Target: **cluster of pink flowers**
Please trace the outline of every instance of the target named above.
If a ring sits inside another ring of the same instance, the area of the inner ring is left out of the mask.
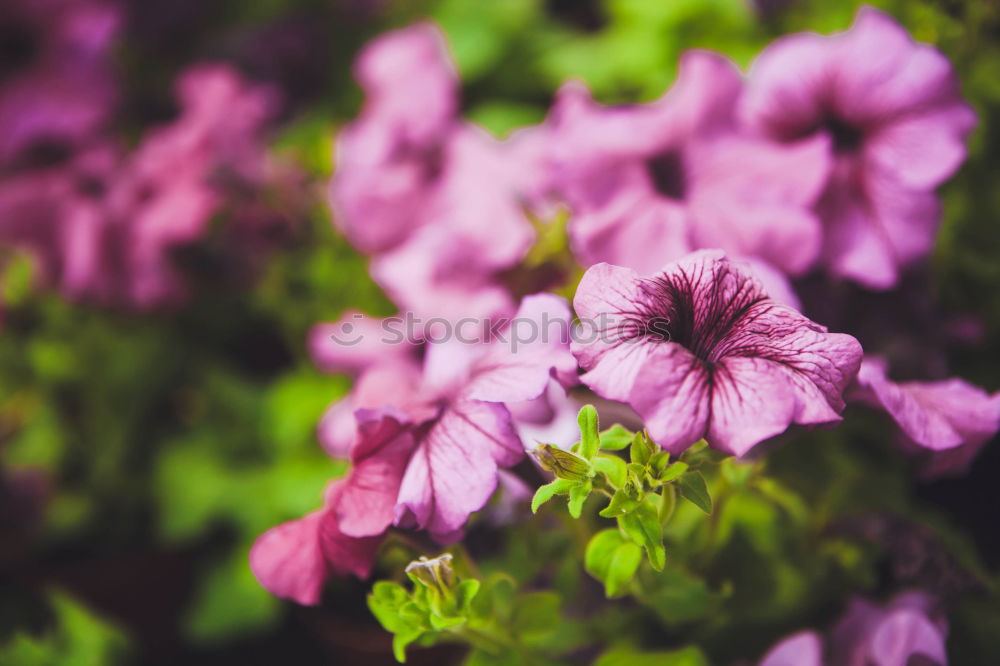
[[[524,451],[512,416],[530,405],[564,404],[547,396],[549,383],[580,381],[600,397],[629,404],[661,447],[676,454],[702,438],[715,448],[740,456],[795,424],[813,426],[837,423],[848,399],[884,410],[900,425],[908,445],[932,451],[931,472],[959,470],[1000,427],[1000,399],[959,381],[895,384],[851,335],[833,333],[800,313],[793,280],[818,271],[874,289],[892,289],[906,269],[929,254],[940,216],[933,189],[958,168],[975,119],[946,60],[932,48],[915,42],[889,16],[865,7],[850,30],[834,36],[795,35],[777,41],[761,53],[746,76],[717,53],[690,52],[682,58],[676,83],[659,101],[626,107],[601,107],[578,82],[563,86],[546,121],[499,142],[458,117],[458,79],[438,30],[426,23],[384,35],[363,50],[355,73],[366,95],[361,114],[340,133],[331,197],[337,225],[358,249],[372,255],[372,275],[401,310],[448,320],[511,313],[518,299],[508,280],[527,254],[538,226],[565,209],[572,255],[588,268],[576,292],[574,308],[581,321],[600,322],[597,337],[512,351],[492,345],[457,346],[428,341],[388,349],[370,343],[339,349],[328,340],[332,325],[318,327],[312,344],[322,368],[356,375],[355,390],[325,416],[320,433],[330,454],[351,458],[351,473],[332,488],[322,511],[263,535],[250,556],[261,583],[279,595],[314,604],[327,572],[368,572],[374,555],[372,543],[391,525],[426,530],[439,541],[452,541],[497,487],[498,469],[514,464]],[[563,309],[548,295],[524,299],[519,317]],[[292,574],[307,553],[310,566]]]
[[[179,76],[175,90],[180,114],[169,124],[148,130],[131,150],[104,126],[115,107],[114,85],[106,55],[113,43],[117,13],[107,6],[86,2],[23,0],[3,20],[12,37],[24,40],[24,62],[11,63],[11,72],[0,85],[0,242],[32,254],[40,280],[59,289],[67,298],[142,309],[173,304],[187,296],[187,286],[174,257],[176,249],[204,237],[214,216],[226,209],[240,221],[241,235],[253,237],[260,226],[273,223],[253,205],[251,193],[284,176],[266,153],[263,132],[278,106],[274,90],[248,83],[228,64],[194,65]]]
[[[919,591],[899,595],[883,608],[861,598],[852,600],[844,616],[830,632],[828,643],[815,631],[804,631],[791,636],[772,648],[760,662],[758,666],[865,666],[871,664],[879,666],[904,666],[911,663],[947,664],[945,644],[947,624],[936,611],[934,600]]]

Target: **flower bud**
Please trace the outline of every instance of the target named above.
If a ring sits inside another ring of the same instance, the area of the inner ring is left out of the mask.
[[[446,553],[430,559],[423,556],[407,565],[405,572],[413,581],[440,592],[444,594],[448,594],[455,581],[455,576],[451,564],[453,558],[451,554]]]
[[[532,453],[543,468],[553,473],[557,478],[575,481],[582,481],[594,476],[594,472],[590,463],[583,458],[550,444],[540,444]]]

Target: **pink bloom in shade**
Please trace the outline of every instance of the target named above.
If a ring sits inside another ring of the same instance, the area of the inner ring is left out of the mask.
[[[851,394],[852,399],[885,411],[896,423],[903,434],[905,447],[928,456],[925,473],[931,476],[960,473],[965,471],[979,450],[1000,431],[1000,392],[992,395],[958,378],[933,382],[894,382],[888,378],[887,364],[882,358],[868,357],[863,362]]]
[[[331,202],[335,211],[334,220],[356,248],[364,252],[384,251],[402,242],[421,221],[420,212],[442,167],[442,144],[455,125],[458,106],[458,76],[449,58],[443,37],[433,24],[419,24],[378,37],[364,48],[355,65],[355,75],[367,97],[360,116],[340,133],[337,146],[337,170],[331,184]]]
[[[741,114],[749,126],[764,135],[792,146],[821,137],[828,139],[834,165],[817,208],[824,224],[823,261],[834,274],[873,288],[888,288],[897,284],[899,269],[928,255],[939,220],[939,205],[932,191],[958,168],[966,155],[965,139],[976,123],[973,110],[962,99],[957,80],[946,58],[930,46],[915,43],[900,25],[883,12],[862,7],[851,30],[829,37],[806,33],[781,38],[764,50],[752,65]]]
[[[13,0],[5,4],[0,20],[0,39],[4,44],[4,61],[0,67],[0,165],[9,164],[35,149],[78,145],[100,127],[112,109],[116,94],[110,71],[108,54],[119,23],[118,9],[111,5],[99,2],[67,0]]]
[[[453,321],[466,317],[485,317],[513,312],[514,302],[498,277],[503,271],[516,265],[524,256],[534,241],[535,233],[523,210],[518,190],[523,175],[516,172],[517,166],[504,146],[477,128],[463,125],[456,127],[442,147],[444,168],[438,179],[434,195],[426,200],[422,215],[426,222],[396,248],[376,257],[372,265],[372,275],[395,303],[421,317],[442,317]]]
[[[515,304],[500,279],[503,272],[520,262],[534,240],[534,231],[521,207],[532,177],[517,164],[520,153],[513,144],[499,143],[477,127],[462,122],[458,115],[458,79],[440,32],[432,24],[420,24],[382,36],[367,46],[357,61],[355,74],[367,96],[361,114],[341,132],[337,147],[337,169],[331,183],[330,198],[336,224],[358,250],[375,254],[371,274],[400,308],[425,318],[437,316],[449,319],[511,313]]]
[[[858,371],[863,351],[852,336],[831,333],[794,310],[767,297],[760,283],[745,269],[717,250],[702,250],[689,255],[652,276],[641,277],[633,270],[605,264],[593,265],[582,278],[573,304],[586,330],[573,342],[572,351],[586,372],[580,380],[604,398],[626,402],[641,415],[651,436],[665,449],[676,454],[703,437],[715,448],[741,456],[761,441],[785,431],[791,423],[811,425],[839,422],[844,403],[841,395]]]
[[[942,621],[933,619],[933,601],[924,593],[914,592],[899,596],[884,608],[862,599],[853,599],[844,617],[830,633],[831,663],[837,666],[907,666],[911,657],[919,655],[938,665],[945,666],[947,662],[945,643],[947,625]]]
[[[257,539],[249,554],[251,570],[261,585],[276,596],[293,600],[305,606],[319,603],[323,587],[329,575],[352,575],[366,579],[370,573],[381,538],[377,536],[364,538],[347,537],[339,530],[334,513],[342,500],[343,484],[339,481],[331,484],[326,493],[324,508],[313,512],[300,519],[287,522],[270,529]]]
[[[498,469],[515,464],[525,453],[505,402],[522,402],[540,397],[553,377],[566,376],[576,364],[568,350],[569,311],[565,301],[550,295],[525,297],[513,328],[533,324],[537,332],[545,325],[549,333],[515,347],[511,339],[475,345],[452,342],[427,344],[423,368],[407,363],[381,365],[362,375],[351,398],[359,425],[358,437],[351,449],[352,471],[345,485],[345,499],[341,506],[339,527],[346,534],[358,537],[379,534],[390,525],[428,530],[436,539],[446,542],[455,539],[471,513],[482,508],[496,488]]]
[[[568,205],[571,212],[569,231],[574,252],[586,265],[603,261],[649,273],[697,248],[720,248],[734,255],[757,257],[790,274],[800,274],[811,266],[819,250],[820,226],[811,209],[821,191],[828,172],[827,141],[823,136],[790,147],[738,133],[732,112],[742,91],[739,71],[720,55],[696,51],[683,55],[677,81],[664,97],[652,104],[615,108],[597,106],[583,87],[572,83],[562,89],[548,121],[550,186]]]
[[[759,663],[760,666],[909,666],[913,657],[923,657],[927,663],[946,666],[947,660],[945,645],[947,626],[943,621],[933,619],[933,602],[927,595],[917,592],[902,594],[884,608],[860,598],[852,600],[844,617],[828,635],[829,658],[824,659],[823,638],[815,632],[803,631],[785,639],[770,650]]]
[[[0,187],[0,241],[28,250],[39,258],[42,277],[59,288],[70,298],[141,309],[174,304],[187,296],[186,282],[174,262],[174,250],[204,237],[211,219],[243,185],[261,183],[270,172],[259,134],[273,104],[270,91],[246,85],[232,69],[222,66],[197,66],[184,74],[177,85],[183,113],[172,124],[149,131],[134,153],[127,156],[112,146],[81,151],[65,164],[25,173]]]
[[[822,638],[814,632],[804,631],[785,639],[771,649],[761,660],[758,666],[824,666]]]

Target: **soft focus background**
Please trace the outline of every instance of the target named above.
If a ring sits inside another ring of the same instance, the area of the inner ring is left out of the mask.
[[[319,373],[306,354],[306,334],[313,323],[336,320],[347,308],[385,316],[394,310],[367,275],[365,262],[331,226],[326,200],[335,132],[358,111],[362,96],[349,71],[359,47],[379,32],[430,16],[445,32],[463,82],[463,114],[499,136],[543,118],[558,85],[568,77],[582,77],[604,103],[655,99],[671,83],[682,50],[708,46],[745,65],[776,35],[802,30],[826,32],[847,28],[859,3],[841,0],[438,0],[265,0],[256,2],[179,0],[44,2],[5,0],[0,22],[0,176],[8,185],[29,171],[67,159],[61,145],[20,145],[8,136],[18,109],[38,103],[38,118],[60,108],[75,146],[102,145],[80,169],[104,174],[89,187],[116,187],[148,169],[148,180],[125,192],[153,215],[172,214],[168,198],[183,169],[156,161],[189,137],[241,131],[254,138],[257,152],[229,156],[223,201],[204,205],[205,230],[181,238],[169,255],[185,287],[151,282],[134,293],[118,294],[113,286],[73,281],[74,267],[53,267],[5,244],[0,250],[0,664],[392,664],[388,635],[367,615],[364,583],[340,581],[321,608],[306,609],[274,599],[256,583],[247,565],[247,550],[263,530],[316,508],[325,482],[341,470],[318,447],[314,428],[327,405],[349,389],[348,377]],[[905,323],[912,333],[938,338],[946,320],[966,332],[944,352],[954,373],[993,392],[1000,387],[1000,32],[1000,4],[969,0],[902,0],[870,3],[890,11],[918,40],[935,44],[951,59],[980,118],[966,165],[942,190],[945,218],[929,274],[915,288],[859,300],[877,319],[892,317],[893,299],[926,298],[928,317]],[[823,433],[811,447],[779,450],[772,468],[824,512],[835,515],[847,505],[873,496],[913,522],[844,524],[880,546],[881,567],[938,590],[971,575],[983,583],[1000,562],[996,479],[1000,471],[1000,447],[988,445],[967,477],[917,484],[876,425]],[[995,594],[971,598],[951,618],[956,663],[989,665],[1000,652],[1000,612]],[[727,640],[709,648],[722,663],[757,654],[782,632],[781,594],[720,620]],[[559,535],[529,535],[512,550],[501,542],[475,541],[469,547],[517,565],[560,548]],[[682,580],[660,610],[667,621],[711,611],[706,591]],[[729,575],[749,586],[759,582],[749,542],[732,547]],[[823,577],[803,563],[786,563],[785,594]],[[208,63],[227,73],[177,92],[175,81]],[[747,504],[743,519],[766,540],[772,525],[765,509]],[[411,663],[447,663],[454,651],[412,652]],[[960,567],[927,543],[929,529],[963,559]],[[5,199],[0,227],[13,228],[23,210]],[[94,12],[58,24],[67,6]],[[872,558],[874,553],[845,547],[842,558]],[[47,99],[31,87],[66,92],[66,99]],[[559,585],[588,584],[569,571]],[[779,618],[759,639],[757,624]],[[698,637],[711,646],[719,626]],[[877,591],[879,580],[853,582]],[[834,614],[833,601],[816,622]]]

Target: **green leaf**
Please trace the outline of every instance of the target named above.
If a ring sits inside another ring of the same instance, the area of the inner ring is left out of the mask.
[[[641,548],[635,544],[624,539],[618,530],[610,529],[601,531],[591,539],[585,552],[585,569],[595,578],[604,582],[607,596],[615,596],[633,578],[641,560],[642,552]]]
[[[611,455],[599,455],[590,460],[591,464],[596,472],[604,474],[612,486],[619,488],[625,484],[627,476],[627,470],[625,461],[617,456]]]
[[[657,450],[655,446],[649,439],[644,432],[640,432],[635,433],[630,450],[630,458],[633,463],[645,466]]]
[[[666,522],[672,515],[676,505],[676,492],[670,485],[664,485],[661,489],[660,497],[659,516],[661,524]]]
[[[700,649],[694,646],[690,646],[676,651],[641,652],[628,648],[615,648],[605,653],[594,662],[593,666],[709,666],[709,662]]]
[[[667,467],[660,476],[660,481],[666,483],[672,481],[687,472],[689,468],[688,464],[683,462],[675,462]]]
[[[680,477],[677,483],[682,496],[694,504],[703,511],[709,515],[712,511],[712,500],[707,488],[704,478],[699,472],[689,472]]]
[[[619,424],[616,424],[600,433],[600,448],[607,451],[613,451],[625,449],[632,443],[634,434]]]
[[[535,493],[532,500],[531,507],[532,513],[537,513],[539,508],[557,494],[568,494],[571,488],[578,484],[577,482],[564,479],[557,479],[538,488]]]
[[[649,466],[656,477],[660,477],[669,464],[670,457],[669,453],[661,450],[652,456],[649,462]]]
[[[639,500],[631,495],[626,489],[622,488],[615,492],[609,504],[598,515],[608,518],[614,518],[623,515],[632,511],[640,504]]]
[[[621,545],[626,542],[618,529],[605,529],[594,535],[590,540],[585,551],[584,566],[588,573],[600,580],[604,580],[614,551]]]
[[[570,515],[574,518],[579,518],[582,512],[582,508],[592,489],[592,485],[589,480],[582,483],[578,483],[571,488],[569,492],[569,499],[568,508]]]
[[[612,555],[605,581],[606,596],[611,597],[618,595],[626,584],[634,577],[642,558],[642,549],[634,543],[626,542],[616,548]]]
[[[641,504],[632,512],[618,517],[618,524],[630,538],[645,549],[651,565],[656,571],[661,571],[665,565],[666,555],[663,543],[662,527],[660,522],[658,509],[650,499]]]
[[[591,405],[585,405],[580,411],[578,415],[578,422],[581,434],[580,449],[580,453],[582,457],[588,460],[592,459],[596,454],[600,446],[598,417],[596,409]]]

